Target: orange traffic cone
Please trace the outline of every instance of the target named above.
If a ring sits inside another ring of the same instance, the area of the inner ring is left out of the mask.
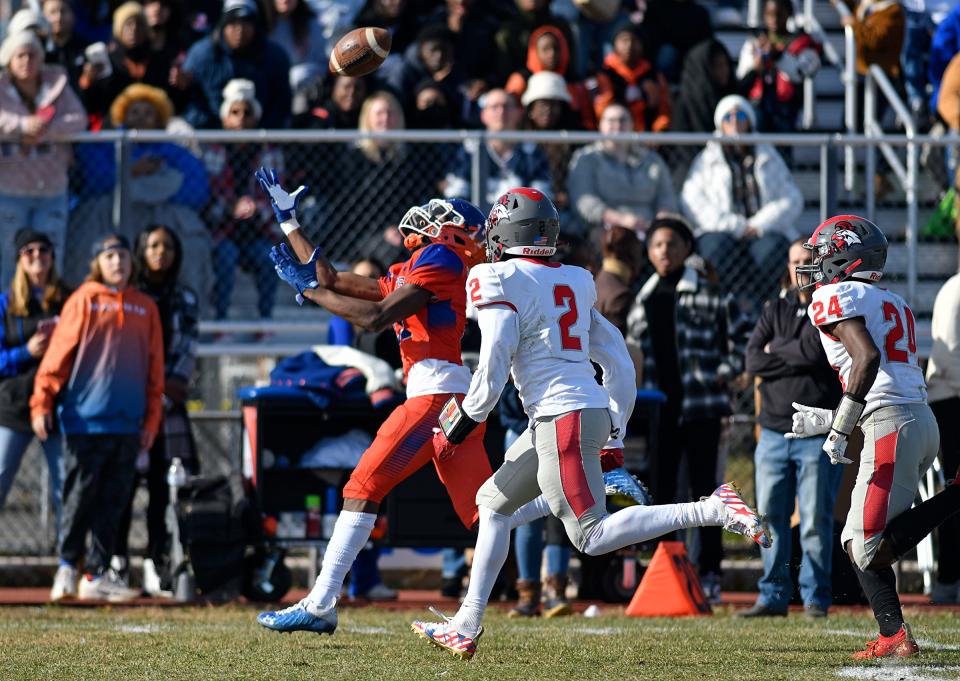
[[[703,615],[712,614],[711,608],[706,599],[695,570],[689,560],[682,542],[669,541],[660,543],[651,562],[626,610],[627,616],[644,617],[657,617]]]

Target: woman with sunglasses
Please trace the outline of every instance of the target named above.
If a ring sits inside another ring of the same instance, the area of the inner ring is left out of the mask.
[[[46,350],[61,307],[69,292],[56,271],[51,240],[47,234],[23,228],[16,235],[14,242],[17,254],[14,274],[9,289],[0,294],[0,317],[3,321],[3,330],[0,336],[0,509],[4,504],[25,452],[34,437],[30,422],[29,403],[39,362]],[[50,491],[58,529],[61,512],[63,475],[62,442],[59,433],[55,433],[42,444],[49,472]]]

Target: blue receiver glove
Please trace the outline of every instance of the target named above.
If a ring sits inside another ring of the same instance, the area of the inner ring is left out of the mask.
[[[302,185],[293,192],[289,193],[281,187],[276,169],[272,168],[268,169],[261,167],[256,171],[255,175],[264,191],[269,195],[273,209],[279,223],[283,223],[296,220],[296,210],[301,194],[307,190],[308,186]]]
[[[320,288],[316,273],[316,260],[320,249],[315,249],[308,263],[300,263],[298,259],[290,253],[285,244],[281,244],[279,247],[275,246],[270,249],[270,258],[274,262],[276,272],[281,279],[297,291],[296,300],[299,305],[303,305],[304,299],[302,294],[305,290]]]

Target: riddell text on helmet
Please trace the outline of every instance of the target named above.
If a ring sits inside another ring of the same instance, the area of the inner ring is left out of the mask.
[[[552,255],[555,249],[551,248],[533,248],[525,247],[522,251],[522,255],[537,256],[548,256]]]

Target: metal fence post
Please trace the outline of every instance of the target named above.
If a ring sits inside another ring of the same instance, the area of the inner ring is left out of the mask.
[[[876,145],[868,144],[865,149],[865,200],[867,217],[872,221],[876,221],[875,208],[874,179],[876,172]],[[864,83],[864,114],[863,131],[865,136],[874,137],[874,129],[876,114],[876,85],[872,76],[868,71]]]
[[[912,135],[911,140],[907,145],[906,151],[907,155],[907,177],[906,196],[907,210],[906,241],[908,256],[907,283],[908,303],[913,306],[916,302],[916,292],[918,272],[918,218],[917,195],[918,171],[918,151],[916,142],[912,141]]]
[[[820,217],[821,223],[837,213],[837,188],[839,175],[837,170],[838,160],[838,151],[833,140],[829,138],[820,148]]]
[[[486,193],[487,181],[489,174],[489,160],[486,153],[482,153],[485,149],[487,142],[484,135],[475,141],[476,145],[473,149],[473,153],[471,161],[471,202],[486,213],[489,206],[486,206]]]
[[[122,231],[127,222],[129,214],[130,194],[129,188],[130,148],[126,133],[114,143],[116,175],[113,199],[113,207],[112,214],[113,228],[118,231]]]

